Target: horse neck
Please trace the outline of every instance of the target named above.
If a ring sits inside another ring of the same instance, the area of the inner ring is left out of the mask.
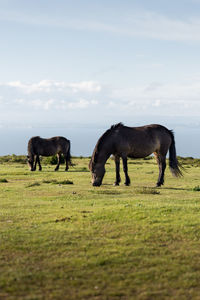
[[[101,163],[101,164],[105,165],[106,162],[112,153],[113,152],[112,149],[111,144],[109,148],[107,144],[107,147],[102,147],[101,150],[98,151],[97,163]]]
[[[102,163],[104,166],[106,162],[107,161],[111,154],[110,152],[106,151],[101,151],[98,156],[97,163]]]
[[[33,148],[31,143],[28,144],[28,148],[27,151],[28,149],[27,153],[28,151],[28,156],[32,156],[33,154]]]
[[[96,163],[100,163],[104,165],[105,165],[106,161],[107,161],[111,154],[113,154],[113,142],[112,133],[104,137],[102,141],[101,142],[101,146],[95,150],[99,153],[97,155],[97,159]]]

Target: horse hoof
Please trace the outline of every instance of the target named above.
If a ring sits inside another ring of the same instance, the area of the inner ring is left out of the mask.
[[[112,185],[116,186],[119,186],[119,183],[116,182]]]

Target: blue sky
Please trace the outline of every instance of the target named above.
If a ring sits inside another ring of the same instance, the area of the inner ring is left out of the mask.
[[[1,41],[0,60],[0,127],[4,128],[20,126],[26,128],[45,126],[70,126],[81,126],[85,124],[96,124],[96,126],[107,126],[120,121],[133,126],[151,122],[172,126],[179,124],[200,126],[199,114],[200,104],[200,0],[150,1],[97,1],[93,0],[71,1],[42,1],[0,0],[0,37]]]

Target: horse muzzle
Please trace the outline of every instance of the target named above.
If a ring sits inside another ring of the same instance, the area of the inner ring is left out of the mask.
[[[102,185],[101,184],[101,182],[93,182],[93,184],[92,185],[97,187],[98,186]]]

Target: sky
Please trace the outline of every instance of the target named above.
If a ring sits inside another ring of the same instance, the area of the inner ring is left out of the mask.
[[[200,58],[200,0],[131,0],[100,0],[69,1],[39,0],[32,1],[14,0],[0,0],[0,67],[0,134],[4,140],[0,150],[0,155],[8,153],[22,153],[26,151],[27,138],[33,134],[48,137],[61,134],[74,140],[74,154],[89,154],[97,139],[110,125],[121,122],[129,126],[137,126],[152,123],[160,123],[174,130],[179,142],[179,150],[182,155],[198,155],[197,146],[193,145],[197,141],[196,133],[200,131]],[[19,136],[21,144],[13,146]],[[88,148],[82,145],[90,139]]]

